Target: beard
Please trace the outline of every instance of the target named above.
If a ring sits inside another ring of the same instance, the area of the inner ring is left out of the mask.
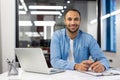
[[[68,28],[67,29],[71,34],[72,32],[72,34],[77,32],[79,30],[79,26],[77,29],[73,31]]]

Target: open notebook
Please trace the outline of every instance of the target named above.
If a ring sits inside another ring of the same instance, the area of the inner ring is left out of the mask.
[[[84,73],[95,76],[111,76],[116,75],[120,75],[120,71],[111,69],[109,69],[101,73],[91,72],[93,71],[86,71],[82,73]]]
[[[43,52],[41,48],[15,48],[15,52],[20,63],[21,67],[24,71],[34,72],[48,74],[50,74],[57,73],[65,71],[63,70],[50,68],[49,69],[45,59]]]

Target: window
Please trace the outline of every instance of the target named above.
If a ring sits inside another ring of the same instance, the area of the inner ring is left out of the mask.
[[[102,34],[103,32],[102,39],[103,39],[102,42],[103,40],[102,46],[103,50],[107,51],[116,52],[116,17],[115,13],[116,9],[116,0],[102,0],[102,6],[103,4],[102,9],[102,16],[103,14],[102,21]]]

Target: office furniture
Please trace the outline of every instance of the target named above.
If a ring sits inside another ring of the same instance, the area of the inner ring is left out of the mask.
[[[62,73],[52,74],[53,75],[41,74],[37,73],[25,72],[20,69],[19,71],[19,75],[17,76],[8,76],[8,73],[6,72],[2,74],[0,74],[0,80],[120,80],[120,75],[110,76],[104,76],[98,77],[90,75],[80,72],[76,71],[66,70],[66,71]]]

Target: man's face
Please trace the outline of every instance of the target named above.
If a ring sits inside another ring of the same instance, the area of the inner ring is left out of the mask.
[[[80,17],[79,13],[78,13],[75,11],[71,11],[67,12],[67,13],[65,17],[64,22],[68,31],[71,33],[76,33],[78,31],[80,24]]]

